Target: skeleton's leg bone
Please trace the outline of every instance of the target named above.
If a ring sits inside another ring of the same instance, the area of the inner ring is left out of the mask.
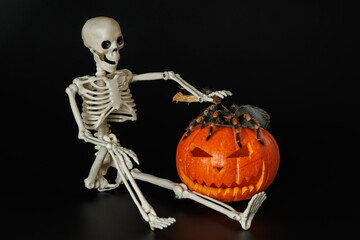
[[[97,153],[96,156],[96,158],[92,166],[91,167],[88,178],[86,179],[94,180],[99,171],[102,165],[104,159],[107,153],[107,149],[105,147],[101,147]]]
[[[128,169],[124,159],[129,157],[126,154],[122,154],[119,152],[114,153],[114,152],[110,150],[111,156],[113,157],[115,165],[121,178],[140,212],[145,221],[149,222],[150,227],[153,231],[157,228],[162,229],[167,227],[176,221],[174,218],[161,218],[157,216],[154,210],[151,206],[146,200],[136,183]],[[131,187],[133,187],[138,197],[136,197]],[[126,176],[130,182],[131,186],[128,184]],[[141,202],[141,205],[138,200],[139,198]]]
[[[246,210],[242,213],[237,211],[231,207],[224,203],[203,195],[192,191],[188,190],[185,184],[181,183],[182,184],[175,183],[167,179],[156,177],[152,175],[143,173],[137,169],[133,169],[131,172],[135,179],[151,183],[158,186],[174,191],[177,198],[191,199],[210,208],[223,214],[236,221],[239,221],[242,227],[246,230],[250,228],[252,219],[264,200],[266,199],[266,195],[264,192],[254,195],[248,204]]]
[[[102,165],[104,159],[107,153],[107,149],[105,147],[101,147],[97,153],[95,160],[92,166],[91,167],[88,177],[84,180],[85,184],[86,187],[90,189],[94,188],[95,186],[95,184],[96,178]]]
[[[110,150],[111,151],[109,151],[113,159],[114,163],[121,178],[124,184],[131,196],[134,202],[138,208],[141,214],[145,221],[149,221],[149,217],[147,215],[145,211],[142,207],[138,201],[127,180],[123,172],[123,169],[119,162],[117,160],[121,158],[121,156],[116,156],[114,152]]]
[[[171,190],[175,192],[176,198],[184,198],[191,199],[195,201],[213,209],[224,214],[230,218],[236,220],[240,220],[240,212],[238,212],[234,209],[227,205],[214,199],[209,198],[200,194],[194,194],[192,191],[188,190],[185,184],[181,184],[175,183],[169,180],[153,176],[154,175],[146,174],[141,172],[137,169],[133,169],[131,172],[135,179],[137,179],[148,182],[161,187]]]
[[[98,152],[96,153],[96,157],[94,162],[91,168],[88,176],[84,181],[86,187],[90,189],[96,188],[99,191],[106,191],[114,189],[118,187],[120,183],[118,182],[115,184],[109,184],[105,178],[104,175],[104,161],[106,157],[108,152],[106,148],[104,147],[100,147]]]
[[[125,171],[124,171],[129,180],[137,195],[141,202],[141,205],[146,212],[148,213],[148,217],[150,218],[149,223],[152,230],[156,228],[162,229],[165,228],[170,225],[176,221],[174,218],[162,218],[158,217],[156,213],[152,207],[147,201],[137,185],[126,164],[124,160],[120,160],[120,163],[122,167],[123,167]],[[130,161],[129,156],[128,158],[127,154],[122,154],[126,161]]]
[[[127,165],[126,165],[125,161],[129,161],[131,162],[130,158],[125,154],[120,154],[122,153],[118,152],[115,155],[120,157],[119,159],[120,166],[121,168],[124,172],[129,181],[136,193],[138,198],[141,202],[141,205],[146,212],[150,212],[151,208],[151,206],[147,201],[142,193],[134,179],[129,170]],[[121,156],[123,157],[121,159],[120,155]]]

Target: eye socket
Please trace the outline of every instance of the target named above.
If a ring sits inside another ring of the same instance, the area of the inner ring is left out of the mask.
[[[109,41],[103,41],[101,45],[103,49],[107,49],[110,48],[111,44],[111,42]]]
[[[123,42],[123,38],[121,35],[119,38],[118,36],[117,43],[117,44],[121,45]]]
[[[227,158],[233,158],[248,157],[250,155],[249,150],[246,144],[245,146],[244,146],[240,149],[237,150],[228,156]]]
[[[195,147],[191,152],[192,156],[195,157],[209,158],[213,156],[211,155],[202,149],[198,147]]]

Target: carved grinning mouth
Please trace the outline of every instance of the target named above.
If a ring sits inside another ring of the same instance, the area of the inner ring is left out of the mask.
[[[196,191],[207,196],[214,197],[219,196],[219,194],[223,196],[232,196],[234,202],[244,198],[247,195],[259,190],[264,180],[265,170],[265,164],[266,163],[262,162],[262,166],[258,173],[252,177],[258,179],[255,184],[249,184],[245,177],[240,185],[234,184],[230,186],[223,185],[218,187],[213,184],[208,186],[204,183],[199,183],[195,180],[190,179],[180,168],[180,174],[183,181],[189,188],[191,190]]]
[[[116,62],[109,60],[106,56],[105,54],[104,57],[104,61],[109,64],[114,65],[116,64]]]

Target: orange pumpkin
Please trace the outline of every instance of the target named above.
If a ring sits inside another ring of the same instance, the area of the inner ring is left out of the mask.
[[[187,186],[191,190],[213,198],[223,202],[237,201],[249,199],[257,193],[265,190],[275,178],[279,167],[280,157],[278,146],[271,134],[264,129],[260,129],[260,137],[264,144],[263,146],[256,138],[256,133],[254,129],[244,128],[239,128],[239,132],[241,140],[242,148],[240,148],[236,142],[236,134],[233,128],[216,126],[213,134],[207,142],[206,139],[209,133],[209,125],[202,129],[198,125],[186,139],[179,142],[176,155],[176,164],[178,173],[181,179]]]

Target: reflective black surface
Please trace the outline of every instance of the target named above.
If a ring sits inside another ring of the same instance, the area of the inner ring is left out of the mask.
[[[18,197],[10,196],[3,198],[1,211],[3,220],[3,233],[11,234],[12,238],[51,239],[230,239],[243,239],[247,240],[266,239],[321,239],[325,237],[331,239],[350,237],[359,222],[349,211],[334,212],[335,209],[341,210],[341,202],[335,208],[327,199],[320,196],[302,200],[293,197],[291,193],[276,195],[269,191],[269,197],[264,203],[254,219],[252,227],[247,232],[241,229],[240,224],[220,214],[189,200],[176,200],[171,192],[143,183],[139,184],[148,200],[161,217],[175,217],[177,221],[167,229],[151,231],[148,224],[142,218],[126,190],[122,187],[114,191],[101,193],[89,190],[85,191],[81,189],[78,194],[49,197],[45,195],[28,193]],[[237,202],[230,205],[241,211],[246,207],[247,202]],[[357,212],[352,212],[355,216]]]

